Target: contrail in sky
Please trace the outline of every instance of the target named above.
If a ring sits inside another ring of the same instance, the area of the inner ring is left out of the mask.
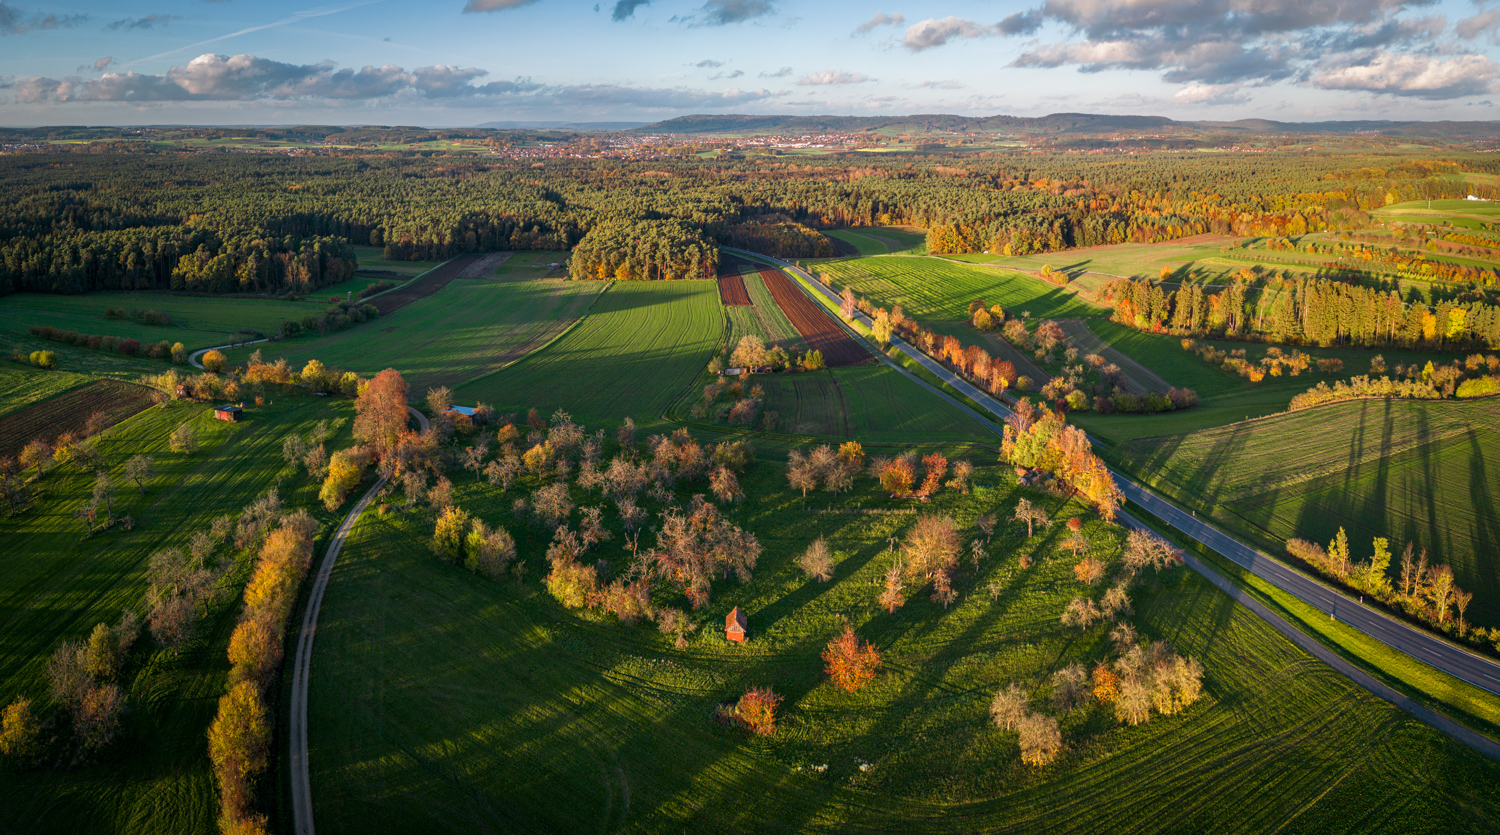
[[[212,38],[125,63],[119,66],[127,67],[169,56],[184,51],[197,48],[259,31],[288,25],[312,18],[331,15],[379,2],[381,0],[365,0],[365,2],[359,2],[331,9],[318,9],[302,11],[282,19],[270,23],[250,27]]]

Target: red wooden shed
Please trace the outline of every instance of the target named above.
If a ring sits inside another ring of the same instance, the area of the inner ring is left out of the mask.
[[[747,632],[747,618],[741,609],[737,606],[726,616],[725,631],[727,639],[736,642],[745,642]]]
[[[240,420],[243,411],[241,406],[226,406],[216,407],[214,411],[214,415],[216,419],[234,422]]]

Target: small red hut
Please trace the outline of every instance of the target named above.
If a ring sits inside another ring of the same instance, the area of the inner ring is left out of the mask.
[[[727,639],[736,642],[745,642],[747,632],[747,618],[741,609],[737,606],[726,616],[725,631]]]
[[[232,405],[215,407],[214,414],[215,418],[221,420],[236,422],[240,420],[242,415],[243,410],[240,406]]]

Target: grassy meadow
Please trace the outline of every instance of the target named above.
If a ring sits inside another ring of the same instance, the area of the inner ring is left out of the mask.
[[[557,340],[510,366],[454,387],[456,403],[485,402],[500,411],[521,411],[541,403],[564,409],[579,419],[632,416],[639,421],[654,421],[679,397],[704,369],[725,338],[726,326],[714,281],[685,281],[677,282],[622,282],[609,285],[583,320]],[[566,286],[599,287],[591,282],[566,282]],[[431,297],[440,299],[448,290]]]
[[[190,537],[220,515],[234,514],[275,486],[288,509],[307,507],[326,527],[333,518],[317,499],[318,484],[286,468],[281,455],[282,440],[289,432],[304,432],[320,419],[344,418],[345,424],[329,443],[330,450],[349,445],[350,401],[279,394],[265,407],[251,407],[239,424],[213,420],[207,405],[175,401],[154,407],[102,433],[98,447],[116,484],[114,513],[135,518],[133,531],[116,527],[90,537],[72,513],[89,495],[93,475],[73,466],[47,471],[37,484],[40,494],[34,506],[23,514],[0,519],[0,540],[5,543],[0,575],[0,704],[23,694],[47,705],[46,661],[60,641],[86,639],[96,623],[117,623],[124,608],[142,609],[148,556],[164,547],[185,547]],[[145,628],[131,653],[121,684],[128,698],[120,735],[98,763],[84,766],[0,772],[0,831],[78,833],[216,833],[217,807],[205,736],[229,671],[225,652],[249,566],[248,555],[237,555],[196,634],[181,651],[159,650]],[[154,457],[156,473],[141,492],[119,474],[125,459],[138,453]],[[201,446],[192,454],[170,452],[167,435],[183,421],[194,425]]]
[[[385,259],[383,247],[361,246],[354,246],[359,270],[367,270],[398,273],[411,277],[421,274],[442,263],[441,261],[414,261]]]
[[[441,563],[424,548],[433,521],[425,512],[363,516],[333,575],[320,623],[310,698],[311,759],[319,829],[327,832],[475,830],[739,831],[1037,829],[1053,832],[1478,832],[1500,819],[1500,798],[1473,789],[1500,777],[1500,766],[1455,744],[1313,661],[1184,567],[1134,586],[1132,623],[1148,640],[1163,640],[1205,664],[1206,696],[1184,713],[1128,728],[1097,704],[1060,716],[1065,750],[1059,762],[1037,770],[1020,764],[1014,736],[988,723],[989,700],[1000,686],[1018,681],[1046,713],[1047,676],[1069,662],[1087,663],[1108,654],[1107,624],[1079,631],[1058,624],[1065,603],[1083,590],[1057,545],[1060,525],[1030,540],[1016,523],[1002,526],[977,569],[965,558],[955,604],[946,610],[918,591],[893,615],[875,604],[881,577],[892,559],[886,541],[912,524],[911,508],[884,498],[865,477],[850,495],[801,497],[786,490],[776,455],[757,464],[742,480],[750,498],[730,514],[766,547],[749,583],[716,580],[712,602],[694,618],[703,625],[682,650],[651,627],[561,608],[539,585],[547,533],[510,516],[510,499],[532,486],[524,480],[509,493],[457,477],[459,505],[514,532],[528,570],[525,582],[484,579]],[[1003,467],[981,467],[973,495],[942,494],[921,510],[950,513],[966,528],[981,511],[1009,509],[1021,495],[1043,502],[1058,520],[1081,510],[1018,488]],[[883,651],[885,664],[875,681],[853,695],[828,683],[817,654],[846,621]],[[711,720],[713,708],[757,684],[783,695],[776,736],[758,738]],[[837,562],[832,582],[807,581],[792,561],[818,535],[826,536]],[[723,640],[722,617],[736,604],[749,615],[751,641],[741,646]],[[1094,554],[1109,559],[1120,535],[1088,514],[1084,526]],[[617,533],[596,552],[618,570],[628,560]]]
[[[1488,480],[1500,465],[1500,445],[1494,440],[1500,425],[1500,400],[1485,398],[1458,402],[1378,400],[1333,404],[1250,422],[1187,433],[1144,438],[1120,444],[1106,455],[1156,490],[1206,514],[1232,532],[1274,554],[1282,554],[1285,539],[1298,537],[1326,543],[1344,526],[1356,557],[1366,559],[1373,536],[1387,536],[1398,553],[1408,540],[1453,568],[1459,585],[1475,594],[1468,618],[1478,625],[1500,625],[1500,567],[1487,545],[1500,536],[1500,486]]]
[[[275,333],[283,321],[321,312],[323,308],[312,304],[260,299],[183,297],[149,293],[99,292],[79,296],[21,293],[9,295],[0,307],[0,331],[13,336],[27,336],[30,325],[44,325],[84,333],[138,339],[144,343],[181,342],[190,350],[227,343],[236,330],[247,328],[268,334]],[[129,319],[111,319],[104,315],[107,308],[157,310],[173,318],[170,326],[148,326]]]
[[[985,443],[997,443],[997,437],[966,414],[935,397],[883,363],[793,374],[756,376],[750,381],[766,390],[763,410],[778,413],[780,433],[899,444],[905,441],[934,441],[973,440]]]
[[[901,304],[905,314],[921,321],[968,319],[968,304],[977,298],[989,305],[999,304],[1009,314],[1029,311],[1033,319],[1058,318],[1096,318],[1105,314],[1104,309],[1082,303],[1071,293],[1036,280],[997,270],[968,266],[932,258],[886,257],[855,259],[818,264],[815,269],[829,277],[837,287],[851,286],[857,295],[883,307]]]
[[[604,287],[603,283],[562,281],[508,282],[456,279],[439,292],[420,299],[382,318],[323,337],[257,345],[226,352],[233,362],[242,362],[258,347],[268,361],[284,357],[297,370],[312,358],[326,364],[372,376],[387,367],[397,367],[418,394],[435,385],[455,386],[501,368],[556,336],[582,315]]]

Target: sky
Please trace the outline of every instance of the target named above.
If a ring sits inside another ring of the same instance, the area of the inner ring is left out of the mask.
[[[284,124],[468,126],[493,121],[655,121],[695,113],[1043,115],[1058,112],[1164,115],[1179,119],[1265,118],[1286,121],[1365,119],[1500,119],[1500,0],[963,0],[818,2],[773,0],[338,0],[326,3],[289,0],[0,0],[0,126],[176,124]]]

